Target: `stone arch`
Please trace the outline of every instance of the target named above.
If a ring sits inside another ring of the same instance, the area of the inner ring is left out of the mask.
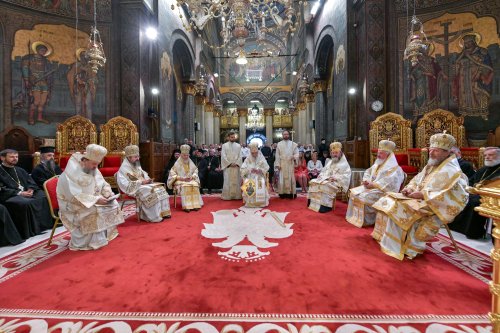
[[[194,79],[194,67],[195,53],[192,45],[187,35],[181,30],[177,29],[172,33],[171,44],[171,53],[173,57],[174,68],[180,66],[181,71],[177,73],[181,75],[182,80],[187,80]]]
[[[315,78],[319,78],[323,80],[328,79],[329,70],[333,67],[329,65],[331,65],[333,61],[334,53],[334,41],[331,35],[326,34],[321,40],[315,51],[315,59],[314,74]]]
[[[286,91],[281,91],[272,95],[269,100],[270,100],[271,105],[274,106],[277,102],[278,99],[285,99],[289,101],[290,101],[291,96],[290,92]]]

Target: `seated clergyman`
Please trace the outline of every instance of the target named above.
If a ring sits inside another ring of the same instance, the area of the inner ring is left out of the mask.
[[[45,181],[57,175],[60,175],[62,172],[61,168],[55,163],[54,159],[55,151],[55,147],[49,146],[40,147],[40,162],[32,171],[31,175],[33,179],[41,189]]]
[[[243,163],[240,170],[243,179],[242,196],[246,207],[265,207],[269,205],[269,192],[267,186],[267,174],[269,167],[265,158],[259,150],[257,143],[252,143],[247,146],[250,150],[250,154]]]
[[[350,194],[349,203],[346,216],[347,221],[358,227],[367,226],[375,224],[376,211],[371,206],[387,192],[398,192],[404,180],[404,173],[397,161],[393,152],[396,147],[394,142],[387,140],[380,140],[376,160],[370,168],[366,170],[363,176],[362,185],[354,188],[350,189]]]
[[[72,155],[64,171],[61,175],[57,187],[57,195],[60,209],[59,214],[64,226],[71,232],[71,239],[69,245],[70,250],[90,250],[97,249],[106,245],[112,240],[118,236],[117,225],[124,222],[123,215],[109,184],[104,179],[97,167],[107,153],[107,149],[94,143],[87,146],[84,154],[77,152]]]
[[[462,211],[468,200],[468,194],[466,190],[467,178],[461,170],[455,155],[449,151],[457,143],[454,137],[445,133],[433,135],[430,139],[429,161],[422,171],[413,178],[401,193],[389,193],[377,201],[373,206],[377,211],[375,228],[372,235],[380,243],[381,249],[384,253],[401,260],[405,257],[413,258],[425,250],[426,242],[433,238],[438,232],[442,223],[449,224]]]
[[[125,158],[117,174],[117,182],[120,190],[130,196],[138,198],[138,204],[140,205],[141,219],[150,222],[160,222],[171,216],[169,201],[169,196],[164,187],[164,183],[154,183],[147,173],[142,169],[140,164],[139,147],[135,145],[131,145],[124,148]]]
[[[200,182],[198,174],[198,170],[192,161],[189,156],[190,146],[188,145],[183,145],[180,147],[181,155],[170,170],[167,185],[170,188],[175,188],[177,194],[180,195],[182,203],[182,208],[187,212],[200,209],[203,203],[200,193]]]
[[[331,159],[323,169],[316,179],[311,180],[309,183],[308,202],[308,206],[311,210],[322,213],[325,213],[332,210],[333,205],[333,201],[339,191],[346,193],[350,184],[351,170],[349,165],[342,151],[342,144],[339,142],[332,142],[330,146]]]

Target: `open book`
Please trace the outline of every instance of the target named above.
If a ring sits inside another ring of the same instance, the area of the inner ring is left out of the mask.
[[[119,198],[120,196],[120,194],[116,194],[112,196],[111,196],[107,198],[106,198],[108,202],[110,202],[114,200]]]

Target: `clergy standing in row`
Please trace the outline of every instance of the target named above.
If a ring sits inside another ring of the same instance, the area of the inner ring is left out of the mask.
[[[222,195],[223,200],[241,200],[241,181],[240,168],[242,164],[241,146],[236,141],[236,134],[233,132],[229,132],[229,141],[222,145],[221,158],[221,169],[223,170],[224,180]]]
[[[130,196],[137,198],[140,206],[140,218],[145,221],[152,222],[162,222],[164,218],[167,218],[171,216],[169,201],[169,196],[164,187],[164,183],[153,183],[153,180],[149,177],[148,173],[141,168],[140,161],[139,147],[136,145],[131,145],[124,148],[125,157],[117,174],[117,182],[120,190]]]
[[[259,150],[256,143],[249,144],[250,154],[245,160],[241,168],[241,173],[243,180],[243,184],[241,188],[243,193],[243,200],[246,207],[265,207],[269,205],[269,194],[267,180],[267,173],[269,169],[269,166],[265,158]]]
[[[454,137],[445,133],[434,134],[430,139],[429,159],[427,164],[422,171],[413,178],[401,193],[389,193],[377,201],[373,206],[378,211],[374,231],[371,235],[380,242],[381,250],[388,255],[401,260],[406,256],[411,259],[424,251],[427,243],[438,233],[441,225],[450,223],[464,208],[468,200],[468,194],[466,190],[467,178],[461,170],[455,155],[449,151],[457,143]]]
[[[460,214],[455,218],[454,222],[449,225],[450,229],[461,233],[470,239],[475,239],[482,238],[486,232],[487,218],[475,211],[474,208],[480,206],[480,196],[476,194],[469,194],[469,200],[466,206]],[[469,178],[469,185],[474,187],[500,178],[500,148],[496,147],[487,147],[484,151],[484,166]]]
[[[279,198],[296,198],[296,184],[294,172],[295,166],[298,166],[299,152],[297,143],[291,141],[289,131],[286,130],[282,132],[283,140],[277,144],[274,165],[275,169],[279,172],[278,189]]]
[[[346,220],[357,227],[367,226],[375,224],[376,210],[370,207],[387,192],[399,192],[401,186],[405,178],[405,174],[399,165],[393,152],[396,147],[395,143],[389,140],[380,140],[376,161],[370,168],[366,170],[363,176],[362,185],[354,188],[350,189],[350,194],[348,207],[346,215]]]
[[[39,188],[30,175],[23,169],[16,166],[19,158],[17,150],[6,149],[0,152],[0,156],[2,163],[0,170],[0,203],[5,205],[11,216],[21,237],[25,239],[29,238],[40,233],[44,230],[52,228],[53,223],[47,199],[43,190]]]
[[[331,211],[333,207],[333,202],[336,197],[338,192],[346,193],[350,184],[351,172],[349,164],[342,151],[342,144],[339,142],[334,142],[330,144],[330,149],[331,159],[323,169],[317,178],[312,180],[309,183],[308,200],[308,208],[316,212],[323,213]]]
[[[202,198],[200,194],[200,181],[197,168],[190,158],[190,146],[186,144],[180,147],[181,155],[170,170],[167,185],[171,189],[175,189],[175,193],[181,197],[182,207],[184,211],[189,212],[192,210],[197,210],[201,208],[203,204]]]
[[[95,250],[107,245],[112,240],[118,236],[117,225],[124,222],[123,214],[109,184],[105,180],[97,167],[107,153],[107,149],[97,144],[91,144],[87,146],[84,154],[77,152],[72,155],[64,171],[59,178],[57,186],[57,196],[60,208],[59,215],[63,224],[71,232],[71,239],[69,245],[70,250]]]
[[[33,179],[40,188],[42,188],[45,181],[57,175],[60,175],[62,172],[61,168],[56,164],[54,159],[55,151],[55,147],[49,146],[40,147],[40,162],[32,171],[31,175]]]

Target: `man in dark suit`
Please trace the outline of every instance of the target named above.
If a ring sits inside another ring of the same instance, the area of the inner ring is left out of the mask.
[[[475,172],[472,163],[463,159],[462,156],[460,149],[457,147],[453,147],[451,150],[455,155],[459,163],[459,165],[463,173],[469,178],[473,176]]]

